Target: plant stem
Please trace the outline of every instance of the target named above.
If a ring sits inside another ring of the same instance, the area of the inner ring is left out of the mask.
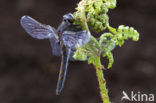
[[[99,84],[101,98],[103,102],[104,103],[111,103],[109,100],[107,88],[106,90],[106,82],[104,78],[103,72],[102,68],[103,70],[103,66],[101,64],[100,55],[97,55],[99,56],[95,58],[95,63],[93,64],[96,70],[96,73]],[[85,10],[85,6],[86,0],[82,0],[78,5],[78,11],[76,13],[80,16],[76,19],[79,19],[81,22],[81,24],[80,24],[83,30],[88,30],[89,32],[89,30],[86,20]],[[99,42],[95,39],[94,38],[92,35],[90,39],[98,43]]]
[[[95,65],[94,63],[95,70],[96,68],[96,73],[99,85],[101,98],[103,102],[104,103],[111,103],[109,99],[107,87],[106,89],[106,82],[104,78],[103,69],[103,68],[104,67],[100,66],[99,65],[101,65],[100,57],[97,59],[95,59],[99,61],[98,62],[99,64],[98,66],[97,64]]]
[[[82,22],[80,24],[83,30],[88,30],[89,32],[89,29],[86,21],[85,10],[85,6],[86,0],[84,0],[80,1],[80,3],[78,5],[78,11],[77,12],[79,16],[79,18],[78,19]]]

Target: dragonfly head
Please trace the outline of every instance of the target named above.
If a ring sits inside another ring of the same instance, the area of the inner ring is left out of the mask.
[[[63,21],[68,24],[71,25],[69,24],[73,24],[74,20],[74,18],[72,14],[70,13],[66,14],[63,16]]]
[[[69,14],[65,14],[63,17],[63,20],[59,26],[57,30],[60,32],[62,32],[66,29],[73,24],[74,20],[74,18],[72,14],[71,13],[67,13]]]

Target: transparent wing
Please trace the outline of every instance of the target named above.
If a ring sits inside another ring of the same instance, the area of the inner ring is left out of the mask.
[[[83,46],[84,46],[84,44],[88,43],[90,39],[90,32],[85,30],[83,31],[76,32],[76,33],[75,37],[78,42],[78,45]]]
[[[51,37],[57,39],[58,39],[58,36],[56,34],[55,29],[48,25],[45,25],[40,23],[32,18],[28,16],[23,16],[20,21],[21,24],[24,29],[28,34],[34,38],[40,39],[44,39],[51,38]]]
[[[67,48],[72,48],[73,50],[76,49],[77,40],[76,39],[74,36],[66,34],[65,36],[64,34],[62,39],[64,44]]]
[[[61,50],[59,40],[53,39],[55,38],[50,38],[50,40],[49,38],[52,49],[52,54],[56,56],[61,56]]]
[[[72,50],[76,50],[76,45],[83,46],[87,43],[89,42],[90,38],[90,32],[85,30],[83,31],[74,32],[70,31],[65,31],[63,34],[63,35],[62,39],[65,46],[72,49]]]

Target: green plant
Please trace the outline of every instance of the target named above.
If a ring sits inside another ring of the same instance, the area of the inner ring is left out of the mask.
[[[79,24],[79,22],[82,29],[90,31],[89,28],[96,32],[100,32],[105,30],[107,29],[110,31],[105,33],[104,33],[100,36],[98,40],[92,35],[91,34],[90,41],[90,42],[83,47],[77,47],[77,51],[75,53],[73,57],[78,60],[79,60],[83,61],[88,60],[88,64],[93,64],[96,70],[96,74],[98,79],[100,91],[101,98],[103,102],[104,103],[110,103],[110,102],[107,89],[106,86],[106,82],[104,78],[103,71],[104,66],[101,63],[101,56],[103,57],[107,57],[107,58],[109,62],[107,67],[108,69],[111,68],[114,61],[112,51],[116,46],[120,46],[121,47],[124,43],[124,41],[128,39],[132,39],[134,41],[138,41],[139,37],[139,33],[132,27],[124,26],[125,25],[120,25],[117,29],[110,26],[109,23],[109,17],[107,14],[109,10],[110,9],[114,9],[116,6],[116,0],[81,0],[79,3],[77,8],[75,9],[77,10],[74,14],[75,20],[75,24]]]

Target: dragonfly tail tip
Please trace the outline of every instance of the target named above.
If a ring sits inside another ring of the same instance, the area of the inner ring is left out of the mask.
[[[56,90],[56,95],[60,95],[60,92],[62,91]]]

